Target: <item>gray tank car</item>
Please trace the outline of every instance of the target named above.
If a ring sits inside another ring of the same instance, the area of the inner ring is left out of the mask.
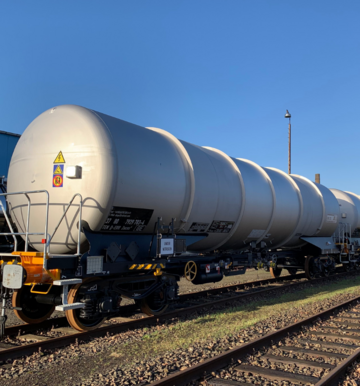
[[[50,316],[54,308],[65,311],[71,325],[78,330],[87,330],[98,327],[106,317],[119,313],[122,297],[134,299],[146,314],[158,314],[165,311],[170,301],[177,298],[177,282],[182,275],[195,284],[218,281],[225,275],[242,274],[248,267],[265,268],[276,278],[284,267],[293,275],[298,269],[305,269],[307,276],[328,275],[340,262],[348,269],[358,266],[359,254],[360,199],[357,195],[327,188],[300,176],[287,174],[277,169],[260,167],[252,161],[230,157],[218,149],[197,146],[178,139],[168,132],[157,128],[145,128],[79,106],[65,105],[52,108],[39,116],[28,126],[15,148],[9,169],[7,198],[9,231],[7,235],[15,238],[13,254],[2,254],[2,287],[14,290],[13,304],[19,317],[28,323],[38,322]],[[36,312],[21,307],[29,297],[36,306]],[[17,228],[11,226],[11,219]]]

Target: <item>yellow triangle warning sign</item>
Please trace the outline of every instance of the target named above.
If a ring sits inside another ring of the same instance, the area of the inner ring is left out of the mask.
[[[62,151],[60,151],[54,161],[54,164],[59,163],[65,163],[65,160],[63,156]]]
[[[54,174],[63,174],[63,171],[61,167],[59,166],[57,166],[54,172]]]

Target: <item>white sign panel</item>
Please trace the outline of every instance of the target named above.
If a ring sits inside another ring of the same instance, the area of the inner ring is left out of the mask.
[[[174,253],[174,239],[161,239],[160,254],[163,255],[170,255]]]
[[[3,282],[2,282],[4,287],[12,289],[20,289],[22,286],[23,282],[24,270],[22,266],[13,264],[9,266],[9,264],[4,266],[3,273]]]
[[[327,220],[325,220],[329,223],[337,223],[337,215],[329,214],[327,216]]]

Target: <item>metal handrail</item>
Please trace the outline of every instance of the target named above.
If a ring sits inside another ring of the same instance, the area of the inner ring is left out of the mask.
[[[61,224],[68,210],[77,196],[80,197],[79,212],[78,234],[77,249],[77,254],[72,256],[80,256],[80,249],[81,231],[81,227],[82,209],[83,199],[82,201],[82,196],[80,193],[76,193],[72,198],[68,204],[66,208],[53,233],[49,238],[48,243],[47,241],[46,245],[49,251],[50,249],[50,245],[52,240],[54,236]],[[46,259],[44,259],[44,269],[47,269]]]
[[[0,199],[0,204],[1,208],[6,220],[10,230],[12,233],[5,235],[11,235],[13,237],[14,241],[14,248],[16,251],[17,247],[17,240],[14,234],[14,233],[13,229],[9,220],[5,209]]]
[[[71,256],[67,255],[65,256],[71,257],[80,256],[81,225],[83,200],[80,193],[76,193],[72,198],[68,204],[54,231],[51,236],[48,233],[49,205],[49,192],[46,190],[39,190],[35,191],[25,191],[9,193],[2,193],[0,196],[17,195],[25,195],[28,201],[27,219],[25,232],[14,232],[11,223],[4,207],[0,199],[0,205],[1,207],[8,225],[11,232],[5,233],[0,233],[0,235],[7,236],[12,236],[14,240],[14,250],[17,251],[18,242],[15,236],[19,235],[21,236],[25,235],[25,252],[28,252],[29,239],[29,235],[44,235],[45,242],[44,245],[43,268],[47,271],[47,256],[49,255],[51,242],[60,225],[73,202],[76,197],[80,197],[79,212],[78,236],[77,245],[77,254]],[[45,193],[46,195],[45,231],[40,233],[30,232],[29,233],[31,200],[28,194],[34,194],[37,193]],[[1,255],[9,255],[4,253]]]
[[[28,194],[46,193],[46,212],[45,225],[45,229],[44,233],[40,233],[40,235],[44,234],[45,239],[47,238],[48,224],[49,202],[49,194],[47,190],[37,190],[35,191],[25,191],[9,193],[4,193],[0,194],[0,196],[19,195],[25,195],[28,201],[27,221],[25,235],[26,235],[25,240],[25,252],[29,251],[28,250],[28,235],[36,235],[34,233],[29,232],[29,224],[30,214],[31,200]],[[16,235],[22,235],[25,233],[18,233],[14,232],[13,227],[12,229],[11,223],[4,207],[0,199],[0,204],[11,233],[8,235],[12,235],[14,239],[14,249],[17,250],[17,242]],[[47,248],[46,250],[46,243],[44,246],[44,256],[46,256]]]

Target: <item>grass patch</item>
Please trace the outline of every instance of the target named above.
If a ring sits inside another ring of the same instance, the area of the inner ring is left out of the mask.
[[[193,344],[216,339],[231,335],[238,335],[240,331],[268,318],[282,315],[287,311],[301,308],[303,316],[307,316],[303,306],[330,299],[342,294],[360,294],[359,278],[351,278],[336,281],[325,285],[309,287],[292,293],[288,293],[271,298],[267,296],[263,300],[231,308],[196,318],[192,320],[182,321],[159,331],[150,332],[148,329],[140,341],[119,345],[111,355],[121,359],[128,364],[141,360],[146,360],[177,349],[186,349]]]

